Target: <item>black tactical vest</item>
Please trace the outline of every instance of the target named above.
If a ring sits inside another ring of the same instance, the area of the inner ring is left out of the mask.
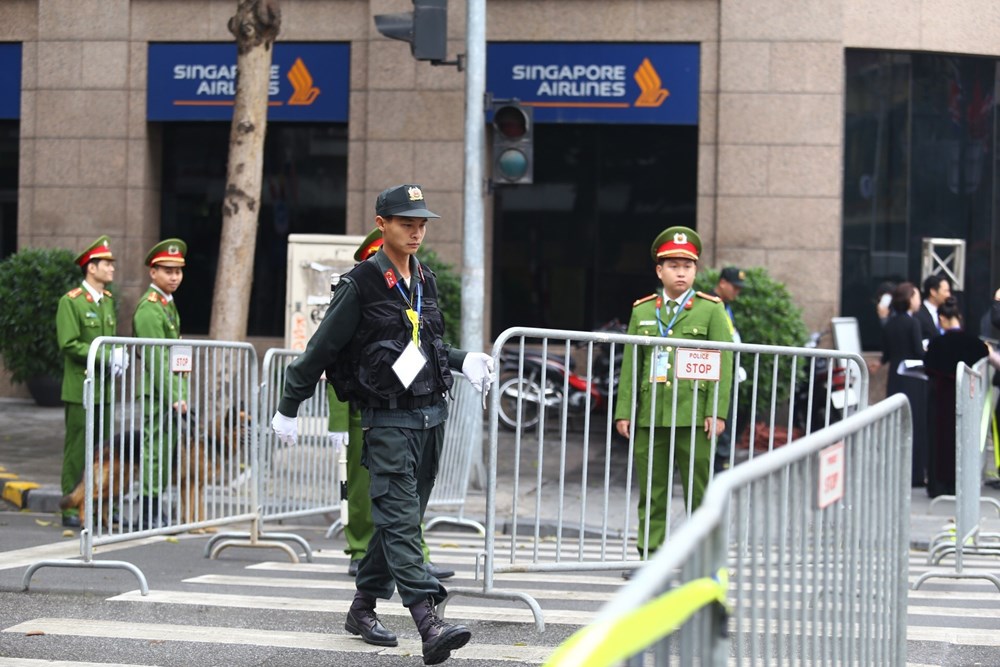
[[[453,380],[448,363],[447,350],[441,339],[444,331],[444,320],[439,310],[435,276],[428,268],[419,265],[410,282],[415,291],[418,278],[422,280],[422,293],[420,348],[427,361],[408,388],[404,389],[392,367],[412,338],[411,324],[406,314],[408,306],[398,286],[389,287],[376,262],[365,261],[343,276],[338,290],[349,282],[356,286],[359,298],[361,319],[348,347],[342,350],[327,374],[340,400],[361,407],[404,409],[424,407],[435,404],[452,385]]]

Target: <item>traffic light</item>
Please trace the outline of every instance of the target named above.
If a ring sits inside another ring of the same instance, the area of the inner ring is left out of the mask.
[[[496,102],[493,106],[493,183],[498,184],[529,184],[533,182],[533,109],[514,101]]]
[[[418,60],[443,61],[447,58],[447,0],[413,0],[414,11],[404,13],[375,15],[375,24],[378,31],[384,36],[410,43],[412,56]]]

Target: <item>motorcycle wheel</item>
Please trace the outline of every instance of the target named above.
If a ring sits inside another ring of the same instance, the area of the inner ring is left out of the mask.
[[[542,395],[542,388],[537,382],[528,379],[513,377],[502,383],[499,389],[500,394],[498,418],[501,425],[510,430],[526,430],[537,426],[539,419],[539,405]],[[518,401],[520,396],[521,420],[519,425],[517,418]]]

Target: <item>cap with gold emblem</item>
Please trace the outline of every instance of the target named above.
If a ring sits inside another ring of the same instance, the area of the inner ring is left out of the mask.
[[[663,231],[657,236],[651,247],[651,255],[654,260],[666,258],[682,258],[697,261],[701,253],[702,245],[700,237],[693,229],[683,226],[674,226]]]
[[[112,261],[115,259],[110,248],[110,240],[108,236],[102,235],[90,246],[75,258],[75,262],[81,267],[94,260],[106,259]]]
[[[354,257],[355,261],[361,262],[373,255],[380,249],[383,243],[382,233],[380,229],[376,227],[364,239],[355,252]]]
[[[145,264],[151,267],[159,266],[172,267],[184,267],[187,248],[185,241],[175,238],[170,238],[161,241],[152,247],[147,254],[145,260]]]
[[[746,272],[736,267],[729,266],[724,268],[723,268],[720,274],[720,278],[725,280],[734,286],[740,288],[744,287],[746,276]]]
[[[388,188],[380,193],[377,198],[375,207],[377,215],[386,218],[393,216],[424,218],[439,218],[440,216],[426,209],[426,205],[420,185],[404,184]]]

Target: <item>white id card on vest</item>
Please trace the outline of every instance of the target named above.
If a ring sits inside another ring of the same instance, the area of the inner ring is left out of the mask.
[[[427,359],[417,345],[411,340],[392,366],[392,369],[399,379],[404,388],[408,388],[422,368],[426,365]]]

